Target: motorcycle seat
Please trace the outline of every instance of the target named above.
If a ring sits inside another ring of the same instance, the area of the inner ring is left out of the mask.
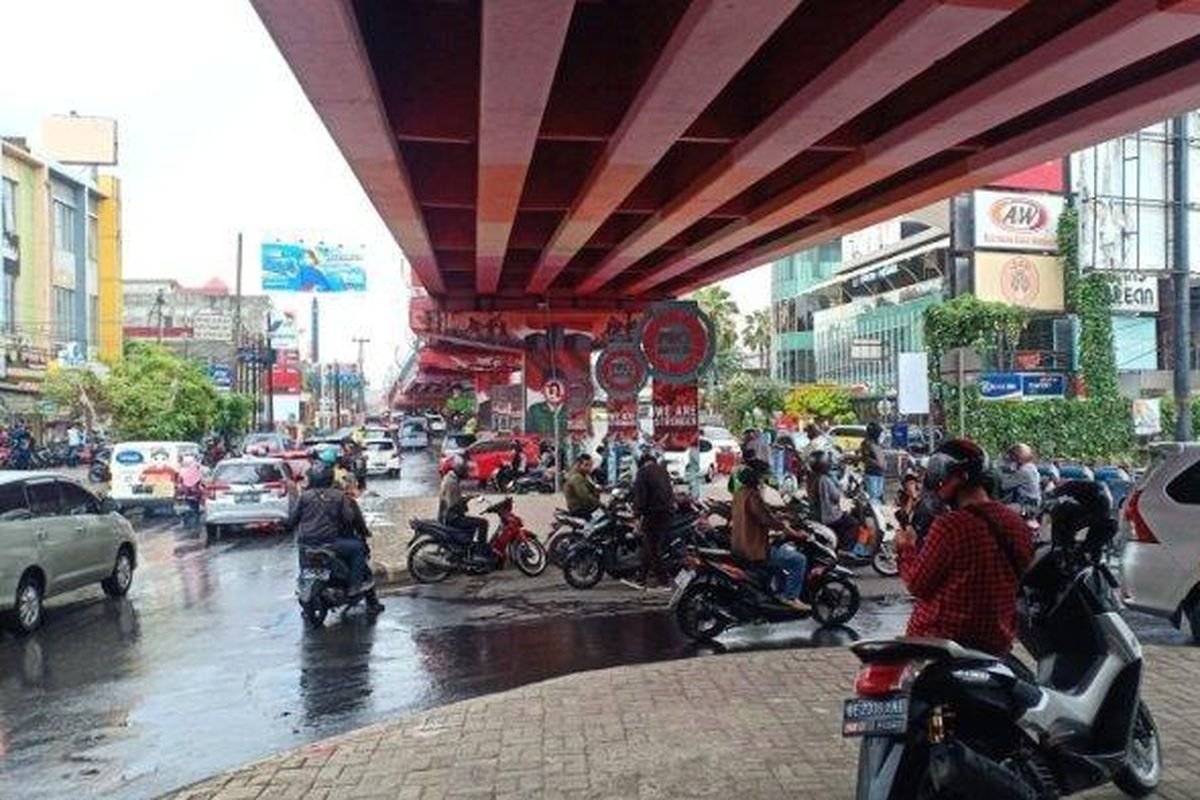
[[[878,639],[862,641],[851,645],[850,650],[865,663],[895,661],[910,659],[949,660],[965,660],[987,662],[1003,661],[996,656],[982,651],[964,647],[951,640],[927,637],[900,637],[893,639]]]

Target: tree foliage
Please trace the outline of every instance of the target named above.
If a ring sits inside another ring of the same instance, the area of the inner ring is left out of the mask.
[[[42,395],[52,401],[72,419],[83,421],[86,428],[90,430],[97,427],[101,418],[108,413],[107,393],[106,387],[100,376],[90,369],[73,367],[60,367],[49,372],[42,386]]]
[[[758,363],[763,366],[768,365],[774,330],[771,312],[765,308],[756,310],[744,316],[743,331],[742,336],[744,345],[758,356]]]
[[[855,416],[849,391],[842,387],[834,385],[813,384],[793,387],[784,398],[783,409],[786,413],[798,419],[827,420],[837,423],[853,422]]]
[[[213,413],[212,432],[225,437],[234,437],[242,435],[250,429],[255,405],[255,398],[249,395],[232,393],[218,394]]]
[[[712,321],[716,336],[714,355],[709,377],[712,382],[721,382],[738,370],[737,339],[738,306],[727,289],[715,284],[700,289],[692,294],[691,298]]]
[[[1078,256],[1078,211],[1071,206],[1064,209],[1059,221],[1058,232],[1059,259],[1063,269],[1068,311],[1077,315],[1080,325],[1079,352],[1079,369],[1085,393],[1089,396],[1100,398],[1116,398],[1118,394],[1118,379],[1113,342],[1111,277],[1095,270],[1082,276]]]
[[[740,372],[733,375],[718,386],[716,393],[716,406],[729,429],[736,431],[768,423],[774,413],[783,410],[785,386],[777,380]]]
[[[968,348],[982,355],[996,352],[1005,346],[1014,345],[1030,319],[1025,309],[998,302],[982,301],[972,295],[961,295],[952,299],[928,307],[924,312],[925,334],[931,372],[939,370],[942,356],[954,348]]]
[[[209,377],[197,363],[179,358],[163,347],[153,344],[136,342],[130,344],[123,359],[115,364],[107,382],[107,395],[117,436],[126,439],[172,440],[195,440],[212,429],[217,409],[218,395]]]

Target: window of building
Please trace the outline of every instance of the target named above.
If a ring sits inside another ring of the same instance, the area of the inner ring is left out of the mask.
[[[16,201],[17,183],[9,178],[3,178],[3,191],[0,197],[0,203],[3,207],[2,211],[3,215],[3,227],[5,231],[11,232],[15,232],[17,227],[16,216]]]
[[[88,239],[87,243],[89,260],[94,261],[98,260],[98,218],[94,215],[89,215],[88,220],[87,235]]]
[[[3,309],[3,315],[2,326],[5,333],[16,333],[16,312],[17,274],[5,270],[3,274],[4,286]]]
[[[75,290],[59,287],[53,287],[53,302],[55,338],[61,342],[72,341],[75,337]]]
[[[75,231],[75,208],[56,198],[53,203],[55,247],[57,251],[74,254],[76,250]]]

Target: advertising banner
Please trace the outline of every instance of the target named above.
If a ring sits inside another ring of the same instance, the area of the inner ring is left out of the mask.
[[[215,311],[205,311],[197,311],[192,318],[192,337],[197,340],[228,342],[232,340],[233,328],[233,322],[232,315]]]
[[[363,254],[360,249],[322,243],[310,244],[299,241],[289,242],[263,243],[261,249],[262,287],[263,291],[300,292],[341,292],[366,290],[366,277]]]
[[[701,373],[710,363],[714,352],[715,334],[711,320],[701,312],[696,303],[687,301],[668,301],[653,305],[648,309],[639,329],[638,339],[652,376],[656,382],[695,383]]]
[[[1132,400],[1132,412],[1135,436],[1153,436],[1162,433],[1161,406],[1161,400],[1157,398],[1141,398]]]
[[[1016,250],[1053,251],[1057,250],[1057,226],[1064,204],[1062,195],[981,190],[974,193],[975,243],[976,248],[998,248]]]
[[[231,391],[234,380],[234,372],[233,368],[226,364],[212,364],[207,368],[208,374],[216,389],[220,391]]]
[[[1159,309],[1159,283],[1157,277],[1128,273],[1114,275],[1111,285],[1112,295],[1112,311],[1124,313],[1157,313]]]
[[[648,377],[648,369],[640,350],[634,342],[629,340],[614,340],[609,343],[598,357],[595,368],[597,384],[603,389],[610,398],[636,396],[645,384]]]
[[[578,441],[591,435],[591,404],[594,394],[591,373],[592,338],[584,334],[566,334],[561,327],[553,326],[545,333],[532,334],[527,337],[524,375],[526,391],[526,432],[550,437],[554,436],[556,415],[543,392],[548,381],[559,381],[565,388],[565,404],[559,412],[559,432]]]
[[[1006,372],[1004,373],[986,373],[980,376],[978,383],[981,397],[988,400],[1020,400],[1057,399],[1066,396],[1067,380],[1065,375],[1058,373],[1028,373]]]
[[[1022,392],[1022,382],[1020,373],[986,373],[981,375],[978,382],[980,394],[983,399],[993,400],[1020,399]]]
[[[1066,376],[1062,374],[1027,374],[1022,376],[1022,393],[1025,399],[1056,399],[1065,397],[1067,385]]]
[[[696,383],[682,384],[655,380],[652,391],[653,421],[653,437],[656,447],[662,450],[683,450],[698,442],[699,434],[698,387]]]
[[[1002,302],[1038,311],[1062,311],[1064,306],[1064,285],[1061,265],[1055,256],[1017,254],[977,251],[975,255],[974,286],[974,295],[982,300]]]
[[[638,415],[638,404],[636,396],[615,396],[609,395],[607,402],[608,426],[608,434],[615,441],[636,442],[639,438]]]
[[[930,404],[928,357],[926,351],[898,353],[898,385],[897,392],[898,412],[903,415],[912,414],[929,414]]]
[[[268,335],[270,346],[277,350],[299,350],[299,333],[294,315],[290,312],[271,311],[268,316]]]
[[[277,350],[275,363],[271,369],[272,390],[275,395],[300,395],[302,387],[302,374],[298,350]]]

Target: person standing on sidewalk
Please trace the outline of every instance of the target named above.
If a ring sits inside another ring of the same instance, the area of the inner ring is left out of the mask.
[[[662,585],[667,585],[669,579],[661,559],[661,548],[675,511],[675,496],[670,475],[651,452],[639,458],[637,474],[632,485],[632,508],[638,519],[644,542],[643,583],[649,588],[652,577]]]
[[[882,503],[884,494],[885,458],[884,452],[881,442],[883,428],[877,421],[871,421],[866,427],[866,434],[859,448],[859,459],[864,475],[864,489],[871,500]]]

